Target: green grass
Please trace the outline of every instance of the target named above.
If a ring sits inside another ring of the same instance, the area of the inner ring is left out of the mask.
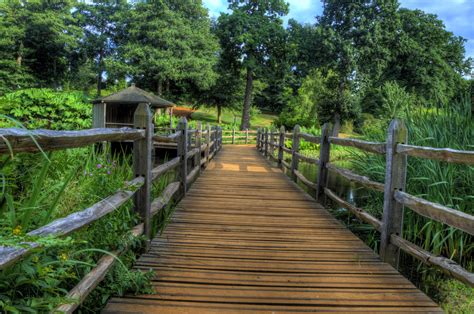
[[[256,112],[254,109],[251,115],[251,129],[255,130],[258,128],[269,127],[272,125],[273,121],[277,119],[277,115],[269,113]],[[241,112],[227,109],[224,108],[222,111],[222,122],[221,126],[225,129],[228,128],[232,128],[234,125],[237,129],[240,125],[241,121]],[[217,118],[217,112],[216,108],[199,108],[192,116],[192,120],[198,120],[204,122],[208,122],[212,124],[216,124]]]

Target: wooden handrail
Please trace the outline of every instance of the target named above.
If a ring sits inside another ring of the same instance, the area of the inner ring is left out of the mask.
[[[384,143],[364,141],[362,140],[347,138],[342,138],[330,136],[328,141],[332,144],[338,145],[342,146],[353,147],[366,151],[373,153],[380,154],[385,154],[386,150],[386,144]]]
[[[316,144],[320,144],[321,140],[321,137],[319,136],[317,136],[306,133],[301,132],[300,134],[299,132],[299,136],[306,141]]]
[[[0,153],[27,152],[32,152],[56,150],[60,149],[75,148],[81,147],[100,142],[123,141],[134,141],[145,137],[145,131],[128,128],[113,129],[109,128],[93,129],[77,131],[31,130],[9,128],[11,129],[0,129]]]
[[[312,157],[305,156],[299,153],[295,153],[295,156],[301,161],[314,164],[317,165],[319,165],[319,159],[315,158],[310,158]]]
[[[396,149],[397,153],[415,157],[417,157],[454,163],[474,165],[474,151],[456,150],[449,148],[438,148],[426,147],[410,145],[402,144],[398,144]]]
[[[474,236],[474,216],[468,214],[445,206],[422,199],[401,191],[395,191],[394,196],[398,202],[408,207],[417,213],[425,217],[430,218],[453,227],[464,231]]]
[[[338,174],[342,176],[352,182],[356,182],[366,187],[377,191],[384,192],[384,184],[370,180],[370,178],[363,176],[358,175],[347,169],[340,168],[336,166],[331,163],[327,163],[326,166],[329,170]]]
[[[363,221],[373,226],[376,230],[380,232],[382,228],[382,222],[366,212],[366,211],[355,206],[345,201],[339,197],[333,192],[328,188],[324,188],[324,193],[335,202],[342,207],[347,209],[352,213],[358,218]]]
[[[416,258],[425,264],[429,266],[434,266],[440,269],[445,273],[474,288],[474,274],[468,271],[450,259],[440,256],[436,256],[412,243],[392,233],[391,238],[391,242],[405,252],[412,256]]]

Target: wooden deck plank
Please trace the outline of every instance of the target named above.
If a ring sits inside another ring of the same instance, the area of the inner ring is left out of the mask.
[[[389,265],[382,262],[376,254],[321,206],[298,188],[278,169],[274,168],[259,155],[253,146],[225,146],[179,204],[166,230],[152,241],[149,251],[140,257],[134,268],[154,272],[153,288],[157,294],[112,298],[103,312],[108,313],[302,313],[314,312],[341,313],[355,312],[366,313],[385,312],[436,313],[441,312],[438,306]]]

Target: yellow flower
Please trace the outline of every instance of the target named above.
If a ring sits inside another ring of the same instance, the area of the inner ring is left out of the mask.
[[[63,262],[68,260],[68,255],[65,253],[61,253],[59,257],[60,260],[63,261]]]
[[[15,227],[12,232],[14,236],[15,235],[20,235],[22,232],[22,227],[19,225]]]

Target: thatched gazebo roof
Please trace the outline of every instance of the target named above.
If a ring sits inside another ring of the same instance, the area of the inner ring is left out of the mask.
[[[166,108],[176,106],[173,103],[159,97],[151,93],[145,91],[135,86],[133,83],[131,86],[123,90],[105,97],[99,98],[93,101],[93,103],[120,104],[129,104],[150,103],[151,107],[158,108]]]

